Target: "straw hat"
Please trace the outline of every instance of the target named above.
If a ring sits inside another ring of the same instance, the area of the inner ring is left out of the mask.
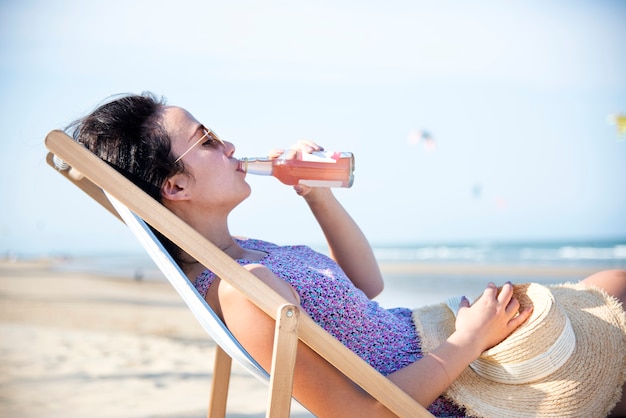
[[[517,418],[534,416],[605,417],[621,398],[621,388],[626,378],[626,315],[619,302],[598,289],[592,289],[579,284],[568,284],[546,287],[536,284],[514,285],[514,293],[523,307],[532,304],[534,309],[529,319],[501,343],[486,351],[452,383],[444,395],[472,415],[486,417],[513,417]],[[417,309],[412,315],[421,340],[424,354],[430,352],[447,339],[454,330],[458,300],[448,303]]]

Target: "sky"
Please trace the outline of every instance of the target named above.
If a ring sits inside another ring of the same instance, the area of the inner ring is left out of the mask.
[[[114,94],[151,91],[182,107],[237,147],[236,156],[261,156],[274,147],[288,147],[299,139],[313,139],[328,150],[351,151],[356,156],[355,186],[334,191],[374,244],[615,239],[626,241],[626,141],[609,122],[609,115],[626,112],[626,2],[601,0],[507,1],[302,1],[274,0],[244,1],[180,0],[175,2],[114,0],[102,1],[0,0],[0,121],[4,134],[1,140],[0,171],[5,184],[0,207],[0,254],[51,255],[133,251],[139,248],[123,226],[45,164],[44,138],[50,130],[63,128]],[[302,198],[273,178],[247,176],[254,192],[231,215],[231,233],[283,243],[318,244],[324,240]]]

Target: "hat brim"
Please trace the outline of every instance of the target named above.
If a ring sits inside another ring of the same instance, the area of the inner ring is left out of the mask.
[[[560,368],[550,375],[531,383],[521,384],[505,384],[492,381],[480,376],[469,367],[453,382],[444,395],[471,415],[481,417],[507,417],[556,416],[605,417],[621,398],[622,386],[626,379],[626,315],[619,302],[602,291],[579,284],[565,284],[548,287],[557,301],[567,313],[576,337],[576,347],[572,355]],[[412,315],[420,338],[424,355],[433,350],[447,339],[454,331],[455,316],[444,303],[415,310]]]

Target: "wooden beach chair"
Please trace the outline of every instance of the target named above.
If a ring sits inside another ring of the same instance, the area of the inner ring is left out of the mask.
[[[270,387],[266,415],[270,417],[289,417],[292,396],[293,371],[298,340],[302,341],[399,417],[432,417],[430,413],[404,392],[305,315],[299,315],[298,307],[288,302],[175,215],[106,163],[61,131],[55,130],[47,135],[45,143],[50,152],[46,162],[126,224],[173,286],[209,335],[217,343],[208,413],[209,417],[225,417],[232,358],[238,362],[252,374],[269,382]],[[147,224],[167,237],[194,258],[230,284],[276,321],[276,329],[271,369],[269,373],[262,369],[237,341],[197,291],[151,231]]]

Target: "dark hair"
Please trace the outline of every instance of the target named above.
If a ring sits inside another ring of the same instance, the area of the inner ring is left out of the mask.
[[[73,138],[110,165],[158,201],[162,202],[161,187],[167,178],[183,170],[182,164],[175,163],[171,151],[171,139],[162,124],[162,110],[165,105],[165,99],[148,92],[138,95],[127,95],[115,98],[100,106],[87,116],[74,122],[66,129]],[[158,238],[174,258],[180,263],[181,249],[157,231],[153,229]]]

